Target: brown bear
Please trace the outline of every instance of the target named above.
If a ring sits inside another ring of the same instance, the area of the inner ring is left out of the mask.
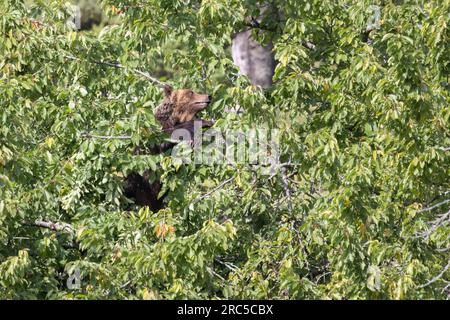
[[[211,101],[211,96],[204,94],[199,94],[189,89],[174,90],[171,86],[164,86],[164,98],[160,105],[154,111],[155,117],[160,123],[162,127],[162,131],[170,134],[175,130],[181,128],[186,129],[190,132],[192,140],[194,136],[194,121],[201,121],[202,127],[211,127],[215,121],[204,120],[196,118],[196,114],[207,107]],[[157,198],[162,186],[161,182],[157,179],[152,183],[149,182],[150,173],[147,169],[143,176],[137,173],[132,173],[126,177],[124,185],[124,195],[129,198],[132,198],[137,205],[149,206],[152,211],[157,211],[162,208],[164,204],[162,198]],[[161,153],[173,147],[176,144],[170,143],[164,143],[150,148],[150,154],[156,154]],[[137,148],[134,154],[140,154],[140,148]]]
[[[207,107],[211,101],[211,97],[206,94],[198,94],[189,89],[173,90],[173,88],[169,86],[164,86],[164,99],[160,105],[155,109],[155,118],[161,123],[163,130],[167,132],[176,127],[177,125],[188,122],[194,119],[196,114]]]

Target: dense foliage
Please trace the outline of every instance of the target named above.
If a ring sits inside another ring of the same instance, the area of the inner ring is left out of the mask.
[[[71,7],[62,1],[36,1],[30,6],[19,0],[0,0],[0,261],[0,298],[150,299],[154,298],[397,299],[440,299],[449,297],[450,171],[449,0],[276,0],[276,13],[256,27],[254,35],[263,42],[272,37],[278,63],[274,77],[274,86],[266,91],[255,90],[233,64],[230,52],[231,34],[245,28],[246,17],[258,13],[258,1],[216,0],[102,0],[103,13],[117,21],[97,32],[76,32],[68,21]],[[133,155],[134,147],[165,140],[152,111],[162,99],[161,89],[132,70],[136,69],[160,76],[161,64],[168,71],[162,79],[177,88],[186,87],[213,95],[214,101],[201,117],[217,119],[216,128],[242,130],[264,126],[280,131],[280,169],[269,175],[259,166],[247,164],[182,164],[167,153],[158,155]],[[122,178],[132,171],[142,172],[150,167],[153,179],[161,178],[167,191],[167,208],[154,212],[134,205],[122,195]],[[366,27],[376,11],[372,5],[379,5],[380,18],[370,30]],[[80,271],[79,287],[67,286],[67,279]],[[103,62],[119,62],[124,68],[111,67]],[[239,106],[244,113],[225,112]]]

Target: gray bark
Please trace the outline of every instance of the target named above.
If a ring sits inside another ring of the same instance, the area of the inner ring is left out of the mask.
[[[240,32],[235,35],[232,42],[232,56],[234,63],[239,67],[240,73],[249,77],[253,85],[262,87],[263,88],[267,88],[271,86],[275,67],[275,59],[272,51],[273,47],[271,40],[266,47],[261,46],[260,44],[251,37],[251,30],[245,30],[247,31]]]
[[[265,48],[251,37],[252,32],[251,27],[247,29],[237,33],[233,36],[232,43],[232,56],[234,63],[240,68],[240,73],[248,76],[253,85],[267,88],[271,86],[275,68],[275,61],[273,51],[273,45],[271,40]],[[260,16],[256,18],[251,17],[251,25],[255,23],[257,27],[265,17],[265,15],[271,15],[272,11],[270,5],[260,6]]]

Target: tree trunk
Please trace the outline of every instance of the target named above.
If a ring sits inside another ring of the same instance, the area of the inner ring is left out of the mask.
[[[234,34],[232,41],[232,56],[234,63],[240,68],[240,73],[248,76],[253,85],[267,88],[271,86],[275,68],[275,62],[274,55],[272,51],[273,47],[272,41],[270,40],[268,45],[264,47],[251,37],[252,30],[251,27],[255,27],[258,28],[265,15],[269,14],[274,10],[270,10],[270,6],[267,5],[260,8],[261,15],[256,19],[252,17],[249,19],[252,26],[241,32]]]

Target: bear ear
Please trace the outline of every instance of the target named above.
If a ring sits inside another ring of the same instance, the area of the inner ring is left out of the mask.
[[[166,85],[162,88],[164,89],[164,93],[165,97],[170,97],[173,91],[173,87],[169,86],[171,85]]]

